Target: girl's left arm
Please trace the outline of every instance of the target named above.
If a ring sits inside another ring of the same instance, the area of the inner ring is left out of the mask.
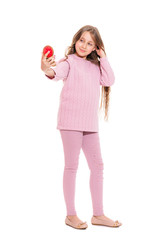
[[[100,58],[100,85],[105,86],[109,86],[113,85],[113,84],[115,80],[114,72],[113,71],[109,63],[106,55],[104,51],[100,48],[101,49],[96,48],[96,51]]]
[[[115,80],[114,72],[113,71],[106,56],[105,56],[101,58],[100,59],[100,74],[101,72],[100,77],[100,85],[108,87],[106,86],[110,86],[114,84]]]

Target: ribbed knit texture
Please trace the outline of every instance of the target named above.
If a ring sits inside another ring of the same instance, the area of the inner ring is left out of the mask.
[[[68,59],[64,58],[57,62],[56,63],[56,67],[51,67],[55,72],[55,77],[53,78],[48,77],[54,81],[63,80],[64,85],[61,92],[60,97],[60,102],[57,119],[57,129],[63,129],[85,131],[99,132],[98,117],[99,102],[100,92],[100,85],[106,86],[110,86],[114,84],[115,79],[113,71],[108,61],[107,57],[100,58],[100,67],[91,62],[80,57],[75,54],[70,54],[72,55],[68,55]]]

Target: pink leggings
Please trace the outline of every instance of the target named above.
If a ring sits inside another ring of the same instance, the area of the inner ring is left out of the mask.
[[[64,156],[65,164],[64,168],[63,181],[63,187],[64,197],[66,205],[67,215],[77,215],[75,208],[75,188],[76,174],[78,167],[79,157],[81,146],[87,161],[90,171],[90,190],[91,194],[93,211],[93,215],[97,216],[105,214],[103,212],[103,166],[104,168],[103,161],[101,155],[99,136],[98,132],[90,132],[70,130],[60,130],[60,132],[63,144]]]

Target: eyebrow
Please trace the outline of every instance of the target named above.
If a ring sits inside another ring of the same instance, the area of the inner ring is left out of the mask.
[[[85,39],[86,40],[84,37],[81,37],[81,39]],[[92,41],[87,41],[92,43],[94,42]]]

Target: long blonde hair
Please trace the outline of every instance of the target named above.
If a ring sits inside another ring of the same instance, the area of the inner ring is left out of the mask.
[[[73,37],[71,45],[67,47],[66,51],[65,52],[65,57],[67,58],[68,55],[73,54],[76,52],[75,45],[76,43],[80,38],[83,33],[87,31],[90,32],[91,35],[94,41],[96,46],[100,49],[101,48],[104,52],[106,54],[104,45],[102,39],[98,30],[96,27],[90,25],[86,25],[84,26],[78,30],[78,31]],[[100,105],[99,112],[103,107],[104,111],[104,120],[108,120],[109,99],[109,95],[111,90],[110,86],[102,86],[101,104]],[[97,50],[93,51],[86,57],[86,60],[88,60],[100,66],[99,56],[98,55],[96,51]]]

